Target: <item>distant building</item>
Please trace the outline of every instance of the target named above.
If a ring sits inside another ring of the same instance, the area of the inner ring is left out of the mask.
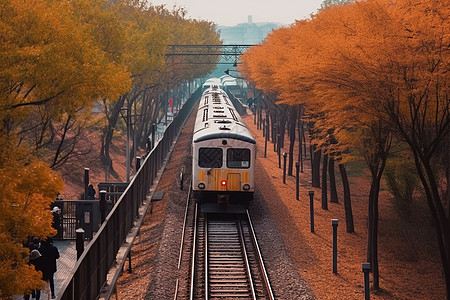
[[[267,22],[253,23],[251,14],[248,18],[248,22],[235,25],[236,26],[218,26],[218,30],[220,34],[221,39],[224,44],[258,44],[266,38],[267,34],[280,27],[284,24]]]
[[[235,44],[240,45],[254,45],[259,44],[266,38],[267,34],[284,25],[280,23],[267,22],[253,23],[252,16],[248,16],[248,22],[235,25],[236,26],[218,26],[218,31],[222,40],[224,45],[231,45]],[[230,69],[232,76],[240,76],[236,71],[236,67],[231,65],[236,61],[224,61],[223,59],[222,63],[218,64],[216,69],[209,75],[212,77],[218,77],[223,76],[226,69]]]

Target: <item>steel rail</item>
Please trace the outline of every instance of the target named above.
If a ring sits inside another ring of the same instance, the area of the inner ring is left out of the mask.
[[[179,256],[178,265],[177,269],[179,270],[181,266],[183,247],[184,249],[184,240],[187,224],[187,219],[190,201],[191,193],[191,188],[189,188],[188,197],[187,197],[185,213],[184,217],[182,233],[180,245],[180,249]],[[177,278],[174,296],[174,300],[176,300],[178,296],[179,286],[179,278]],[[191,186],[191,182],[190,181],[189,186],[190,187]]]
[[[178,269],[180,269],[182,259],[182,255],[184,242],[184,238],[186,230],[187,224],[188,211],[190,202],[191,194],[191,185],[192,183],[190,181],[189,185],[189,189],[186,206],[185,212],[183,225],[182,234],[180,245],[179,259],[178,262]]]
[[[246,210],[247,218],[249,223],[250,233],[253,242],[254,248],[255,246],[257,256],[263,277],[264,282],[269,298],[269,299],[273,300],[275,299],[271,285],[269,279],[264,263],[261,252],[259,246],[257,242],[256,235],[250,216],[249,212],[250,211]]]
[[[244,261],[247,274],[249,281],[250,288],[253,300],[256,300],[256,293],[251,272],[250,264],[249,259],[247,253],[247,249],[245,244],[245,240],[242,228],[242,226],[240,218],[238,216],[237,222],[237,226],[241,244],[243,256],[244,256]]]
[[[205,300],[208,300],[209,298],[209,280],[208,267],[209,269],[208,262],[208,237],[208,217],[209,216],[205,215],[205,221],[204,225],[205,227],[204,232],[204,237],[205,241],[204,246],[205,260],[204,258],[205,270]]]
[[[190,299],[192,300],[194,299],[194,295],[195,275],[195,266],[196,258],[197,252],[196,254],[197,246],[197,232],[198,210],[198,206],[196,203],[195,207],[194,224],[193,242],[192,249],[191,274],[190,291]]]

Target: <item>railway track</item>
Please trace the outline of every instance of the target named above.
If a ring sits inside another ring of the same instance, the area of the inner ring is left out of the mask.
[[[269,280],[264,266],[248,211],[246,215],[227,215],[201,214],[197,213],[195,234],[192,250],[190,289],[190,299],[274,299]]]

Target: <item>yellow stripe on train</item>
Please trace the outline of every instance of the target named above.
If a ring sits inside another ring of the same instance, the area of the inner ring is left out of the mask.
[[[206,182],[205,180],[205,173],[208,173],[204,170],[198,170],[198,176],[199,182],[205,182],[206,184],[206,190],[221,191],[240,191],[242,183],[247,183],[249,175],[248,172],[240,172],[236,170],[228,169],[212,169],[206,176]],[[221,184],[224,181],[226,181],[226,185]]]

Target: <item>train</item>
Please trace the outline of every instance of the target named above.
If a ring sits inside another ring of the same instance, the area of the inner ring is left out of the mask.
[[[222,83],[221,78],[217,78],[213,77],[215,78],[210,78],[205,81],[202,86],[202,92],[204,92],[205,91],[213,86],[221,87],[222,85]]]
[[[217,84],[212,84],[203,91],[198,107],[192,141],[192,188],[194,199],[199,204],[201,212],[229,212],[236,213],[245,212],[253,200],[255,189],[255,174],[256,142],[224,90]]]

